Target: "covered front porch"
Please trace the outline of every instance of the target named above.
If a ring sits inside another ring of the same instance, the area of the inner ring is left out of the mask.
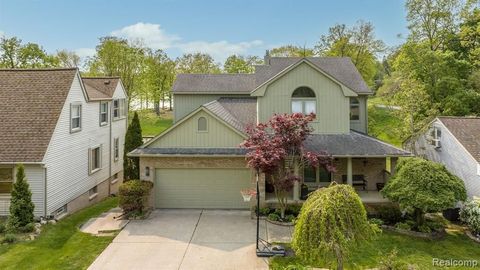
[[[348,184],[354,187],[361,199],[365,203],[382,203],[389,202],[379,192],[387,182],[393,173],[397,161],[397,157],[335,157],[335,161],[336,172],[330,173],[322,168],[314,168],[308,167],[303,169],[302,176],[302,182],[296,183],[290,195],[289,200],[292,203],[299,203],[304,201],[307,197],[309,193],[314,191],[319,188],[326,187],[333,181],[340,184]],[[277,200],[274,193],[272,185],[263,179],[261,184],[265,188],[263,193],[261,189],[261,197],[264,193],[265,204],[276,204]]]

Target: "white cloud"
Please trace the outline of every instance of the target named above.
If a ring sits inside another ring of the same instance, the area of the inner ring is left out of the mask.
[[[132,40],[140,40],[145,43],[145,45],[154,49],[166,49],[172,47],[174,42],[180,40],[179,36],[169,34],[164,31],[159,24],[155,24],[139,22],[135,24],[124,27],[118,30],[111,31],[111,35],[126,38]]]
[[[231,43],[227,41],[223,40],[217,42],[195,41],[191,42],[183,43],[177,45],[180,50],[185,53],[189,53],[200,52],[209,54],[218,61],[224,61],[229,55],[236,54],[247,54],[250,49],[264,45],[261,40],[246,41],[248,42]]]
[[[75,49],[74,51],[81,59],[85,59],[85,58],[94,56],[95,52],[96,52],[95,49],[91,48],[78,48],[80,49]]]

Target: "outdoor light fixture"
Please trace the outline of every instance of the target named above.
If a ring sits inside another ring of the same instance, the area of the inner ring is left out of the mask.
[[[148,167],[145,167],[145,176],[149,177],[150,175],[150,167],[146,166]]]
[[[256,176],[256,197],[257,201],[256,214],[257,219],[256,230],[256,253],[257,257],[285,256],[286,252],[284,247],[280,245],[273,245],[259,236],[259,220],[260,222],[259,216],[260,202],[259,204],[260,199],[259,190],[259,172],[257,169]],[[250,201],[250,199],[253,194],[250,192],[240,191],[245,201]]]

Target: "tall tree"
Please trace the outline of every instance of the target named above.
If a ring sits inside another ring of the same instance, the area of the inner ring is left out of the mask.
[[[9,228],[13,230],[21,228],[28,224],[33,222],[34,214],[34,205],[32,201],[32,194],[28,183],[25,175],[24,166],[22,165],[17,166],[16,180],[14,184],[11,192],[10,207],[10,215],[8,219],[8,224]]]
[[[176,66],[178,73],[196,73],[211,74],[220,73],[220,67],[209,54],[199,53],[188,53],[190,54],[185,54],[180,57],[176,58]]]
[[[55,56],[47,54],[45,51],[40,45],[33,43],[22,44],[22,40],[16,37],[7,38],[2,36],[0,39],[0,67],[9,68],[32,68],[53,67],[58,66],[58,60]]]
[[[127,154],[137,148],[143,144],[142,132],[140,123],[139,118],[137,112],[135,112],[133,117],[127,129],[125,138],[124,153],[124,165],[123,163],[124,171],[124,180],[132,180],[139,179],[139,157],[128,157]]]
[[[80,63],[80,57],[74,52],[69,51],[65,50],[59,50],[61,51],[57,51],[56,56],[59,62],[59,66],[64,67],[72,68],[77,67],[79,67]]]
[[[87,64],[88,68],[88,74],[96,76],[118,76],[120,77],[129,97],[129,105],[131,100],[136,98],[136,85],[143,70],[143,62],[145,58],[145,49],[142,44],[132,43],[125,39],[114,37],[100,37],[100,43],[96,48],[96,53],[93,57]]]
[[[311,57],[315,55],[313,49],[309,48],[292,45],[285,45],[283,46],[277,47],[270,50],[269,51],[270,56],[275,57]]]
[[[358,21],[354,26],[348,27],[343,24],[337,24],[330,28],[329,29],[329,34],[321,36],[320,40],[315,47],[315,49],[320,55],[327,56],[350,57],[352,61],[359,71],[366,82],[372,87],[374,83],[374,78],[377,73],[377,67],[378,67],[376,58],[377,54],[385,50],[385,44],[380,40],[375,38],[374,27],[370,22]]]
[[[460,2],[459,0],[407,0],[406,3],[408,26],[411,32],[410,38],[416,41],[421,41],[426,40],[431,50],[443,49],[445,47],[450,35],[456,31],[456,23],[459,14]]]
[[[226,60],[224,64],[224,71],[227,73],[252,73],[256,70],[254,66],[262,63],[262,61],[259,57],[255,56],[251,56],[243,57],[245,56],[230,55]]]

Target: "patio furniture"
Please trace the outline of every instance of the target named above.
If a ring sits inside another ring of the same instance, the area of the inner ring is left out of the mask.
[[[368,181],[366,180],[364,175],[352,175],[352,185],[355,187],[362,187],[363,190],[366,190]],[[347,175],[342,175],[342,180],[345,185],[347,182]]]
[[[386,183],[376,183],[377,192],[378,191],[380,191],[384,188],[385,184]]]

